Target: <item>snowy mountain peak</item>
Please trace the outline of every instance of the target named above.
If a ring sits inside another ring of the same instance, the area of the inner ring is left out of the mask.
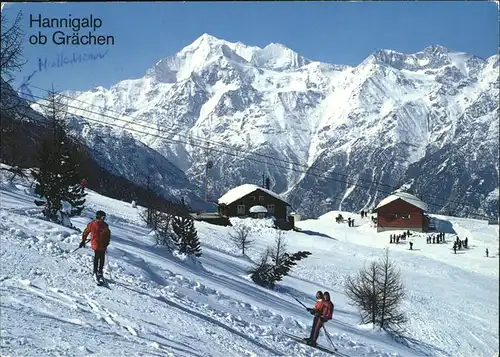
[[[190,46],[198,46],[202,43],[208,43],[208,44],[224,41],[214,36],[207,33],[203,33],[200,37],[195,40]]]
[[[438,44],[434,45],[432,45],[427,47],[422,51],[420,52],[426,53],[431,55],[442,54],[446,54],[456,52],[456,51]]]
[[[225,46],[231,48],[236,47],[237,43],[233,43],[216,37],[206,33],[204,33],[192,43],[182,49],[178,54],[180,56],[199,51],[203,51],[207,52],[211,54],[215,54],[218,50]],[[238,47],[241,47],[242,43],[238,43],[241,45]]]
[[[308,64],[312,62],[311,61],[283,45],[278,43],[271,43],[261,50],[256,52],[252,58],[252,62],[255,66],[272,70],[283,70],[296,69]]]
[[[311,63],[312,61],[300,55],[282,44],[276,43],[271,43],[262,49],[256,46],[248,46],[240,42],[230,42],[216,37],[205,33],[174,55],[161,60],[146,73],[155,78],[157,81],[165,83],[173,83],[188,78],[192,73],[200,70],[210,64],[216,62],[220,64],[222,60],[274,71],[284,71],[297,69]]]
[[[246,46],[240,42],[235,43],[219,39],[211,35],[205,33],[198,38],[193,42],[174,55],[168,57],[157,62],[155,66],[148,71],[147,74],[153,76],[157,81],[165,83],[173,83],[190,77],[192,73],[201,69],[210,63],[225,60],[243,64],[247,64],[255,52],[260,51],[259,47]]]
[[[496,55],[494,55],[488,58],[487,62],[489,66],[492,66],[492,68],[496,68],[499,67],[500,61],[500,55],[498,54]]]
[[[467,62],[469,66],[475,67],[485,61],[480,58],[466,53],[458,52],[440,45],[433,45],[427,47],[421,51],[411,54],[403,53],[387,49],[378,50],[366,59],[362,64],[375,64],[386,65],[401,70],[417,71],[422,70],[434,70],[442,68],[445,66],[450,65],[461,68],[465,75],[469,72],[465,68]]]

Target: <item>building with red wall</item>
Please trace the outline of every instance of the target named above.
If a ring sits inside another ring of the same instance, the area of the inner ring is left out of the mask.
[[[411,230],[421,232],[427,231],[429,224],[429,218],[426,213],[428,209],[425,203],[415,196],[405,192],[394,192],[394,193],[382,200],[373,211],[377,213],[377,232],[392,230]]]

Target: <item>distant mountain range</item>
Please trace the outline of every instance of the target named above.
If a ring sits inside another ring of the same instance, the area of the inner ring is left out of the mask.
[[[440,46],[430,46],[417,53],[405,54],[389,50],[376,51],[357,66],[335,65],[313,61],[280,44],[271,44],[263,48],[225,41],[205,34],[174,55],[160,60],[142,78],[124,80],[109,88],[98,87],[85,92],[67,92],[71,112],[80,117],[73,120],[72,131],[87,141],[103,159],[102,165],[137,183],[144,184],[144,176],[150,174],[157,192],[186,196],[196,206],[206,208],[201,202],[207,157],[214,163],[208,171],[210,199],[215,200],[232,187],[245,183],[262,183],[262,174],[270,178],[273,191],[281,193],[304,215],[314,217],[337,208],[354,211],[373,207],[395,188],[403,187],[427,202],[435,212],[466,216],[477,214],[498,217],[499,181],[499,55],[486,59]],[[206,152],[204,139],[209,142],[211,151]],[[139,131],[124,135],[126,128]],[[89,119],[114,126],[99,125]]]

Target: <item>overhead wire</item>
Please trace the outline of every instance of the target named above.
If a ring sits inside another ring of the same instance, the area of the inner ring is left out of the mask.
[[[79,116],[84,119],[105,125],[111,126],[120,129],[135,132],[160,138],[169,142],[175,143],[179,143],[207,149],[208,147],[190,142],[169,138],[160,135],[129,128],[125,128],[121,126],[112,124],[108,122],[102,121],[73,113],[69,111],[65,111],[69,114]],[[312,176],[348,184],[352,184],[358,187],[363,188],[368,190],[372,189],[385,194],[390,194],[393,192],[383,191],[383,190],[371,187],[371,188],[359,185],[360,184],[341,180],[331,177],[325,177],[316,174],[308,173],[308,174]],[[232,156],[259,163],[270,164],[270,163],[242,156],[224,151],[211,148],[210,150]],[[94,112],[69,105],[65,106],[80,110],[87,111],[99,115],[117,120],[125,120],[104,114]],[[277,165],[273,163],[275,167],[302,173],[307,173],[306,171],[296,169]],[[446,203],[442,204],[431,202],[427,202],[429,205],[442,208],[446,205]],[[454,202],[463,206],[475,209],[477,209],[464,202]],[[470,213],[478,217],[491,218],[491,217],[475,213]],[[32,96],[46,101],[46,98],[34,95]],[[157,128],[152,128],[141,125],[137,125],[140,127],[145,127],[149,129],[158,130]],[[30,102],[41,105],[39,102],[31,100]],[[203,139],[209,144],[210,144],[210,140]],[[240,151],[242,150],[231,148],[235,151]],[[453,202],[451,199],[447,202]],[[336,196],[336,198],[340,198],[340,196]],[[376,182],[371,182],[376,185]],[[274,158],[270,157],[273,161]],[[135,124],[134,122],[129,124]]]
[[[271,163],[217,149],[212,146],[210,150],[216,152],[254,162],[261,163],[288,170],[320,178],[324,180],[334,181],[345,184],[352,185],[369,190],[374,190],[381,193],[392,195],[393,191],[386,191],[376,188],[380,186],[394,187],[389,185],[383,184],[373,181],[369,182],[376,187],[368,187],[362,186],[356,182],[351,182],[344,180],[340,180],[330,176],[327,177],[309,172],[312,169],[308,167],[307,170],[302,170],[291,167],[277,165],[275,162]],[[148,135],[159,138],[171,143],[180,143],[194,147],[206,149],[210,148],[204,145],[166,137],[158,134],[131,128],[126,128],[119,125],[77,114],[68,110],[64,113],[81,117],[87,121],[93,122],[123,130]],[[157,128],[153,128],[101,113],[99,113],[65,104],[66,107],[88,112],[119,121],[124,121],[128,123],[139,127],[157,131],[162,131]],[[287,163],[291,165],[304,166],[304,164],[300,164],[276,158],[266,155],[253,153],[229,146],[226,144],[221,146],[227,147],[236,152],[241,152],[257,156],[263,156],[274,161],[283,162]],[[478,209],[464,202],[455,202],[441,197],[441,200],[459,204],[466,207]],[[443,208],[447,203],[441,204],[433,202],[425,202],[429,205],[436,207]],[[42,106],[49,107],[43,104],[38,101],[25,99],[29,102]],[[477,213],[470,213],[478,217],[482,217],[488,219],[492,216],[487,216]],[[207,145],[219,143],[206,139],[199,139],[205,141]],[[32,97],[47,101],[47,98],[31,94]],[[321,171],[325,174],[329,174],[329,170],[315,169]],[[70,97],[57,93],[56,95],[75,99]],[[184,136],[190,139],[193,139],[189,136]],[[50,92],[51,90],[42,89]],[[484,211],[492,213],[488,210]],[[340,199],[340,196],[335,197]],[[177,134],[175,136],[182,136]]]
[[[296,162],[284,159],[277,158],[273,156],[254,152],[230,145],[226,143],[216,141],[191,134],[188,135],[174,132],[164,128],[158,131],[160,131],[189,139],[194,139],[208,142],[215,145],[261,157],[305,168],[324,172],[328,172],[328,170],[324,170],[312,167],[306,164]],[[80,103],[89,105],[111,113],[115,113],[123,117],[127,117],[133,119],[133,121],[128,120],[111,116],[84,108],[80,108],[72,106],[68,106],[78,110],[85,111],[94,114],[118,120],[130,124],[153,130],[158,130],[158,128],[151,127],[152,123],[140,118],[130,116],[111,109],[101,107],[95,104],[84,101],[61,93],[57,93],[59,96],[67,98]],[[393,190],[397,189],[399,187],[379,182],[377,182],[377,185],[387,187]],[[28,86],[45,91],[50,94],[51,90],[29,84]],[[359,178],[359,181],[367,182],[372,184],[376,181]],[[348,174],[338,173],[334,174],[348,178]],[[141,120],[145,125],[136,122]],[[34,97],[41,98],[38,95]]]
[[[335,174],[333,175],[349,178],[347,174],[340,173],[322,169],[312,166],[274,157],[269,155],[262,154],[249,151],[223,143],[196,136],[191,134],[187,135],[170,131],[164,128],[161,129],[149,127],[152,123],[145,120],[115,111],[111,109],[101,107],[93,103],[91,103],[57,92],[58,96],[64,97],[74,101],[89,105],[96,108],[130,118],[134,120],[133,122],[125,119],[115,117],[89,110],[90,109],[68,106],[78,110],[85,111],[95,115],[99,115],[117,120],[144,128],[172,134],[175,136],[188,138],[189,141],[195,139],[207,142],[208,145],[212,144],[221,147],[225,147],[235,151],[237,151],[255,156],[262,157],[287,164],[305,168],[308,175],[312,170],[323,173]],[[332,177],[331,179],[343,183],[351,184],[358,187],[365,188],[367,187],[361,186],[357,183],[358,181],[365,182],[371,185],[387,187],[392,191],[395,191],[398,187],[372,180],[360,178],[354,183],[353,182],[337,180]],[[450,200],[449,198],[437,196],[433,197],[443,202],[442,204],[437,204],[434,206],[444,207],[448,203],[454,203],[458,205],[462,205],[467,207],[474,208],[463,201]],[[52,90],[32,85],[28,85],[34,88],[50,93]],[[136,123],[138,120],[144,122],[144,125]],[[75,115],[79,114],[71,113]],[[388,193],[384,191],[383,193]]]

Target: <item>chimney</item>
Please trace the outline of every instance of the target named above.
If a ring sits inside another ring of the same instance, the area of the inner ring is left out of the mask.
[[[265,188],[269,190],[270,188],[270,180],[268,176],[265,180]]]
[[[265,176],[266,175],[262,174],[262,188],[265,188]]]

